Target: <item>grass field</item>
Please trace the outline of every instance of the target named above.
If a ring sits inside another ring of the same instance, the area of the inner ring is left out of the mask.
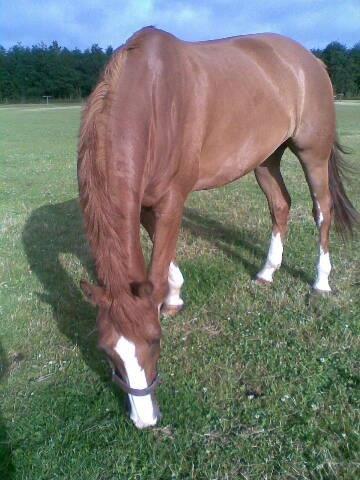
[[[194,194],[189,200],[178,245],[178,260],[186,281],[183,293],[187,308],[179,317],[162,320],[164,337],[160,369],[164,382],[157,392],[164,419],[157,429],[138,432],[124,414],[124,397],[111,386],[108,366],[96,348],[95,311],[83,299],[77,286],[81,277],[92,277],[92,267],[82,229],[77,200],[76,169],[76,148],[80,108],[49,109],[38,107],[0,109],[0,247],[1,251],[0,308],[1,411],[0,416],[0,479],[69,479],[74,480],[155,479],[359,479],[359,379],[360,255],[359,240],[345,245],[333,233],[331,251],[334,268],[330,279],[335,293],[329,297],[312,297],[309,287],[314,277],[317,247],[308,189],[296,159],[287,154],[283,163],[284,175],[293,200],[292,217],[283,265],[272,288],[257,287],[250,281],[265,259],[270,233],[270,220],[265,200],[251,175],[226,188]],[[342,142],[353,149],[352,163],[360,163],[360,104],[337,105],[339,131]],[[356,206],[360,208],[359,176],[349,191]]]

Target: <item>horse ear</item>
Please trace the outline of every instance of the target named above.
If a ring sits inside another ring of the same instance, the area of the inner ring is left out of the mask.
[[[100,286],[93,285],[86,281],[83,278],[80,282],[80,287],[87,301],[89,301],[92,305],[105,306],[109,303],[109,301],[104,288]]]
[[[131,284],[131,290],[134,296],[141,298],[146,298],[151,296],[153,292],[153,285],[149,280],[142,282],[135,282]]]

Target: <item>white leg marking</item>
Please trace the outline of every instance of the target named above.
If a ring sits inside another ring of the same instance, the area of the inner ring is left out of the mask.
[[[317,276],[313,288],[322,291],[331,292],[331,289],[329,285],[328,278],[331,271],[331,264],[330,259],[329,252],[325,253],[320,245],[320,251],[319,258],[317,266]]]
[[[283,245],[281,239],[279,231],[276,235],[272,234],[272,236],[267,258],[264,267],[258,272],[257,277],[264,280],[268,282],[273,282],[273,275],[276,270],[280,267],[282,261],[283,249]]]
[[[315,202],[317,203],[318,214],[317,221],[317,225],[320,230],[321,224],[322,226],[323,220],[324,220],[323,215],[321,211],[319,202]]]
[[[121,336],[116,345],[115,350],[122,360],[124,364],[130,386],[130,387],[138,389],[143,389],[148,386],[144,369],[139,364],[135,352],[135,347],[134,343]],[[153,403],[150,394],[142,397],[133,396],[129,394],[129,398],[131,409],[130,417],[137,427],[141,429],[146,427],[156,425],[157,419],[154,413]]]
[[[180,291],[184,281],[183,275],[178,267],[175,263],[171,262],[169,268],[168,278],[169,286],[169,291],[165,299],[164,303],[168,306],[182,306],[184,302],[183,301],[180,296]]]
[[[324,252],[321,246],[320,247],[319,258],[317,266],[317,276],[313,288],[320,291],[331,292],[331,289],[329,285],[328,278],[331,271],[331,265],[329,253]],[[317,224],[319,231],[324,220],[320,205],[318,201],[316,201],[318,213],[317,220]]]

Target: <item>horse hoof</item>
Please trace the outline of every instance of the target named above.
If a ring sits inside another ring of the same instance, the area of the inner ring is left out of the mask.
[[[272,282],[264,279],[260,277],[256,277],[253,281],[256,285],[264,286],[268,286],[272,285]]]
[[[180,305],[169,305],[163,304],[163,305],[161,308],[161,315],[165,317],[172,317],[176,315],[181,312],[184,308],[184,304]]]

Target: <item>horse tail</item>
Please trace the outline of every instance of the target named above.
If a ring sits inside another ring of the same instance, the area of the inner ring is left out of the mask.
[[[329,163],[329,185],[333,206],[335,225],[336,229],[344,239],[353,236],[355,228],[359,226],[360,222],[360,217],[359,213],[355,208],[349,198],[345,190],[344,184],[344,180],[348,179],[353,173],[353,169],[346,161],[343,155],[351,152],[340,144],[337,138],[336,138],[332,148]]]

